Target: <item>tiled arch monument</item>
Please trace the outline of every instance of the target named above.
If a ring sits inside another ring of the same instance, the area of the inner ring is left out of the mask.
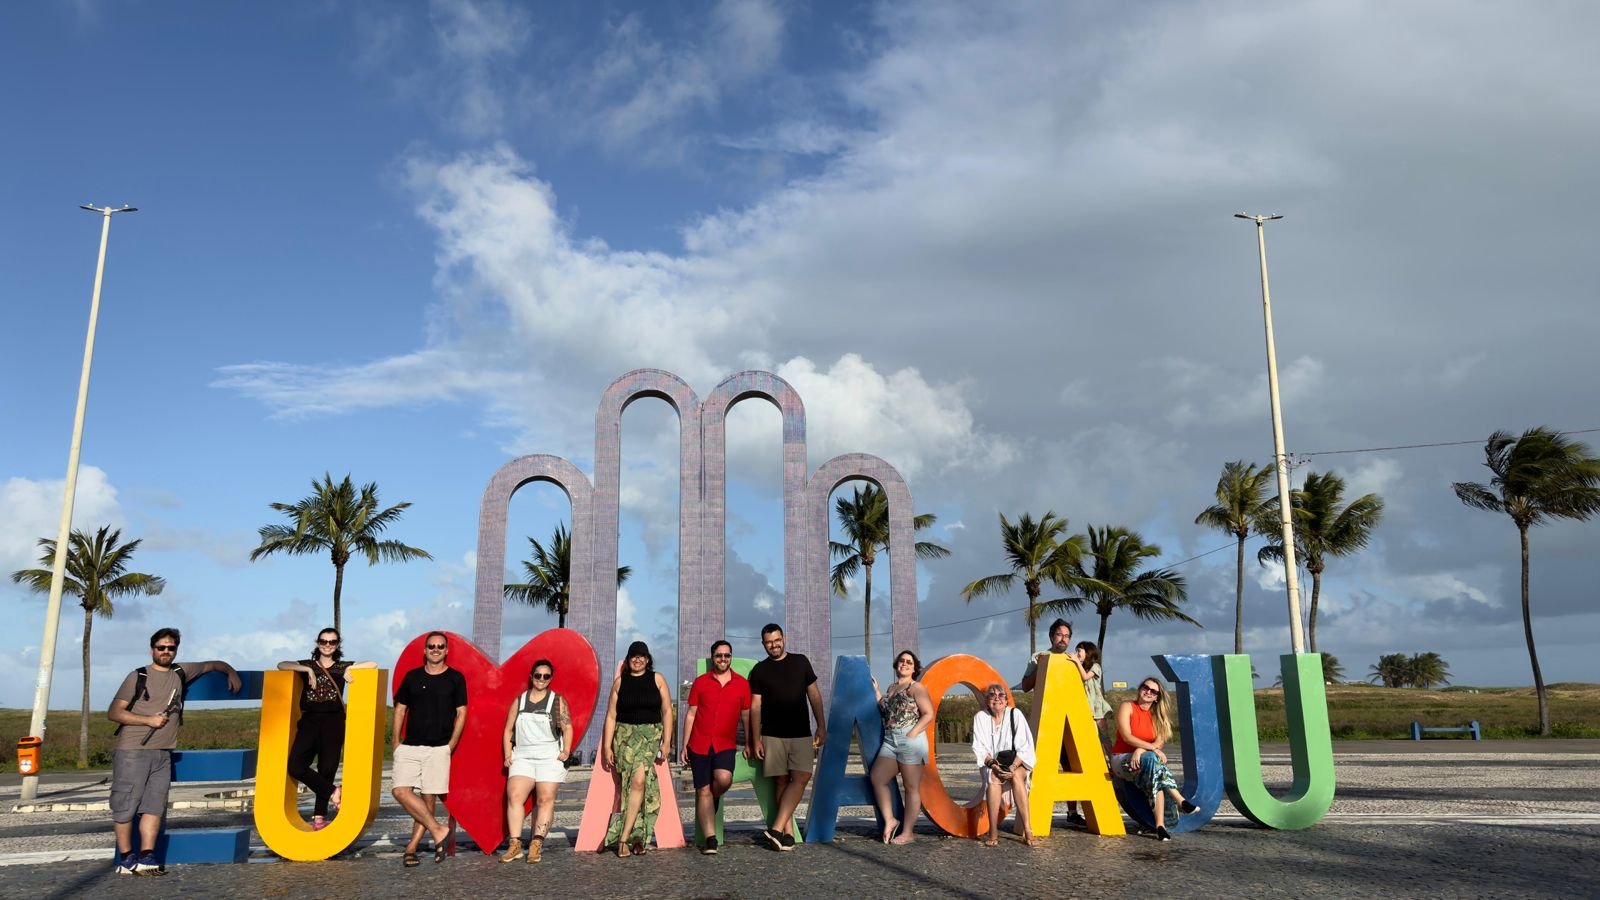
[[[840,483],[857,478],[873,482],[886,493],[890,517],[891,624],[895,648],[918,648],[912,501],[905,481],[887,461],[865,454],[846,454],[828,461],[807,478],[805,408],[797,392],[777,374],[750,370],[729,376],[702,401],[680,377],[659,369],[638,369],[619,377],[604,391],[596,415],[595,473],[593,483],[570,461],[540,453],[507,462],[492,478],[481,501],[472,641],[492,660],[500,661],[507,518],[510,497],[526,483],[545,480],[562,488],[572,503],[572,602],[569,623],[593,645],[603,674],[615,667],[617,584],[596,575],[616,570],[619,549],[621,416],[629,405],[640,398],[664,399],[678,414],[680,427],[679,620],[678,685],[694,678],[697,655],[723,634],[725,617],[726,415],[738,403],[754,398],[772,403],[782,414],[785,610],[784,623],[790,650],[808,655],[817,669],[824,697],[831,690],[831,613],[828,498]],[[598,729],[590,729],[583,742],[586,756],[598,745]]]

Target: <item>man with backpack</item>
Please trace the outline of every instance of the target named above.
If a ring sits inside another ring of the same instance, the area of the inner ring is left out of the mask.
[[[119,725],[113,746],[113,769],[110,801],[118,852],[116,874],[160,875],[166,872],[153,853],[165,811],[171,776],[171,757],[182,721],[182,706],[188,683],[211,671],[225,672],[231,691],[237,693],[242,685],[237,673],[230,664],[219,660],[179,663],[175,661],[181,635],[176,628],[161,628],[150,637],[152,663],[129,673],[114,695],[107,717]],[[137,815],[141,850],[136,855],[133,848],[134,820]]]

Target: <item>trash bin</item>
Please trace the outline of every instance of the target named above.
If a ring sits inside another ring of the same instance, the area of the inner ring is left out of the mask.
[[[40,756],[42,744],[42,738],[37,736],[27,736],[19,739],[17,746],[17,763],[19,773],[23,775],[37,775],[40,770]]]

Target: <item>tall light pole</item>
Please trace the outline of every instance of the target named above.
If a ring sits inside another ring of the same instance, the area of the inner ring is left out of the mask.
[[[1290,465],[1284,442],[1264,236],[1264,222],[1283,218],[1275,214],[1259,215],[1236,212],[1235,217],[1252,221],[1256,224],[1264,318],[1269,390],[1280,512],[1281,536],[1283,548],[1292,651],[1297,654],[1304,652],[1304,640],[1301,619],[1297,564],[1293,531],[1290,480]]]
[[[50,693],[72,517],[92,359],[111,217],[117,213],[138,211],[133,206],[101,207],[85,204],[80,208],[102,214],[102,230],[67,470],[61,516],[57,533],[51,580],[33,709],[28,734],[41,737],[45,735],[46,716]],[[27,801],[37,798],[38,774],[24,776],[20,799]]]

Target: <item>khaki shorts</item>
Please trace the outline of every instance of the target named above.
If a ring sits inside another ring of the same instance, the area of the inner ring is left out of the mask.
[[[811,737],[789,738],[780,738],[763,736],[764,761],[763,774],[769,777],[785,775],[791,772],[802,772],[810,774],[814,765],[815,752]]]
[[[411,787],[430,795],[443,795],[449,792],[451,754],[448,746],[425,746],[402,744],[393,751],[392,781],[395,788]]]

